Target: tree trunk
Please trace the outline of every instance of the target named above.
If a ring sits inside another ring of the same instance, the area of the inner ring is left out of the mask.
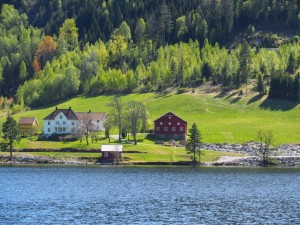
[[[10,158],[8,159],[12,160],[12,144],[10,144]]]
[[[136,134],[134,133],[132,133],[134,140],[134,145],[137,145],[136,136]]]
[[[86,142],[88,146],[89,144],[88,137],[90,136],[86,135]]]

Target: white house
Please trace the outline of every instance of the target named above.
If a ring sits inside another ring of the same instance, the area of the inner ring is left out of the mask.
[[[79,133],[82,126],[84,125],[89,126],[89,131],[104,131],[104,123],[106,119],[106,113],[98,112],[75,112],[69,106],[69,109],[59,109],[56,107],[54,111],[46,117],[44,119],[44,135],[50,135],[54,133],[59,134],[74,134]]]

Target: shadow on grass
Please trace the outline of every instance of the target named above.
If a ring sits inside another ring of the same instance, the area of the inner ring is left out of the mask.
[[[264,95],[259,94],[255,96],[248,101],[247,104],[248,105],[260,100],[261,100]]]
[[[241,98],[242,97],[237,97],[233,99],[230,101],[230,104],[234,104],[238,102]]]
[[[228,93],[227,91],[222,91],[222,92],[215,96],[214,98],[221,98],[225,97]]]
[[[262,109],[266,110],[279,111],[277,110],[283,111],[287,111],[292,109],[296,107],[300,102],[298,101],[283,100],[279,99],[275,99],[267,98],[261,103],[259,107]]]
[[[232,97],[238,93],[236,92],[234,92],[232,93],[225,98],[226,100]]]

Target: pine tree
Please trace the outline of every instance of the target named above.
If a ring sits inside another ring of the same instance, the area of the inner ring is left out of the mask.
[[[10,116],[8,116],[6,120],[3,124],[2,127],[3,137],[4,139],[7,143],[9,147],[10,151],[10,159],[12,159],[12,148],[14,143],[17,139],[19,132],[18,126],[16,121]]]
[[[199,155],[200,156],[200,150],[202,144],[201,139],[202,141],[202,136],[200,132],[197,127],[196,123],[195,122],[189,130],[189,138],[186,145],[186,150],[188,153],[189,154],[193,154],[193,163],[196,164],[196,153],[198,153]],[[199,156],[199,164],[200,162],[200,158]]]

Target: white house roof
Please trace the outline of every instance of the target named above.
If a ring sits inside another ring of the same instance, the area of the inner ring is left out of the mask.
[[[101,150],[101,152],[122,152],[123,148],[123,145],[102,145]]]

